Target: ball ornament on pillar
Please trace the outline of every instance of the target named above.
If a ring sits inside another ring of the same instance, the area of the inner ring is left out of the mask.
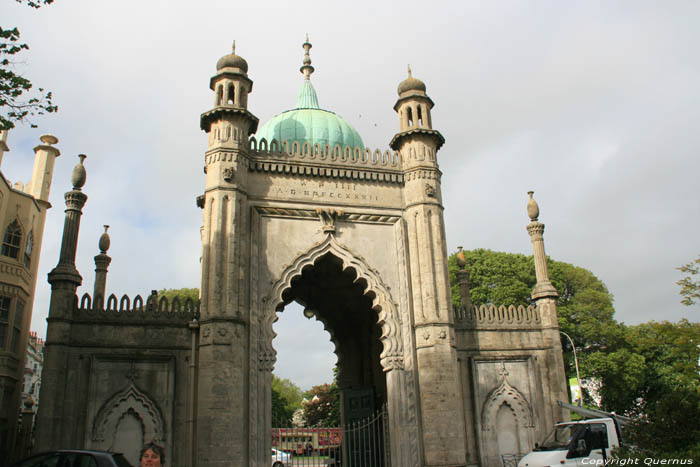
[[[528,191],[529,198],[527,205],[527,212],[530,220],[534,222],[538,220],[539,214],[539,208],[537,203],[533,197],[534,191]]]
[[[466,263],[466,259],[464,251],[462,246],[458,246],[458,251],[456,257],[457,264],[460,269],[465,269]]]
[[[104,225],[105,230],[103,234],[100,236],[98,244],[99,249],[101,254],[106,254],[111,242],[110,239],[108,232],[109,225]]]
[[[74,167],[71,180],[73,185],[73,189],[80,191],[84,185],[86,181],[86,172],[85,168],[83,164],[84,160],[87,156],[81,153],[78,157],[80,158],[80,162]]]

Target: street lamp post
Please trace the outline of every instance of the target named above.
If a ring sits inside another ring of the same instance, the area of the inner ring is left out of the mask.
[[[566,333],[560,330],[560,333],[566,337],[569,341],[572,347],[575,365],[577,380],[577,382],[579,385],[580,396],[578,401],[578,405],[582,407],[583,390],[582,390],[580,377],[579,368],[577,357],[576,350],[574,343],[571,337]]]

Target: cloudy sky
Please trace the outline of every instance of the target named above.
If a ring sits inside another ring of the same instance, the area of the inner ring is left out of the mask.
[[[449,250],[480,248],[531,254],[525,209],[528,190],[533,189],[540,205],[547,252],[552,258],[585,267],[602,279],[614,295],[617,320],[632,324],[653,320],[699,319],[700,309],[679,304],[676,267],[700,255],[700,200],[698,196],[700,96],[700,3],[696,1],[514,1],[290,2],[60,0],[38,10],[7,0],[0,5],[2,28],[17,26],[31,48],[16,66],[36,84],[51,90],[60,113],[35,119],[38,129],[21,126],[10,133],[1,171],[12,181],[30,179],[34,147],[42,133],[57,135],[62,156],[57,160],[31,328],[45,334],[49,290],[45,275],[57,263],[63,219],[63,197],[79,153],[87,154],[87,202],[82,220],[77,265],[85,281],[79,293],[92,290],[97,243],[103,224],[109,224],[112,241],[108,293],[147,294],[151,289],[198,287],[201,213],[193,201],[205,186],[202,168],[207,136],[199,129],[199,115],[214,102],[208,84],[218,58],[228,53],[234,38],[255,86],[248,107],[262,122],[293,106],[301,81],[302,43],[307,32],[313,44],[314,83],[321,107],[338,112],[359,131],[368,147],[385,149],[399,125],[392,107],[409,63],[434,102],[433,124],[448,141],[438,154],[441,167]],[[277,324],[278,373],[305,387],[328,380],[334,358],[320,323],[302,319],[298,310],[287,310]],[[298,348],[301,342],[319,342],[318,348]]]

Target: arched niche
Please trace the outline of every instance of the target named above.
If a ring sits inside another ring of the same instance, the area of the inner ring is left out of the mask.
[[[124,439],[131,440],[138,438],[147,442],[153,441],[157,443],[163,443],[165,436],[165,428],[162,413],[155,402],[146,394],[140,390],[133,383],[125,389],[117,393],[102,406],[95,417],[92,427],[92,448],[107,450],[115,449]],[[142,432],[137,434],[137,428]],[[134,449],[140,449],[140,445]]]

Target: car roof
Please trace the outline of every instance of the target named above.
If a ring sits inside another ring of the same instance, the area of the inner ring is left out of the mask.
[[[59,449],[55,450],[52,450],[40,452],[29,456],[22,459],[16,463],[10,465],[13,466],[18,465],[23,462],[27,460],[46,455],[54,454],[59,453],[65,453],[88,454],[100,459],[111,459],[115,455],[123,455],[120,453],[114,452],[93,450],[77,449]]]

